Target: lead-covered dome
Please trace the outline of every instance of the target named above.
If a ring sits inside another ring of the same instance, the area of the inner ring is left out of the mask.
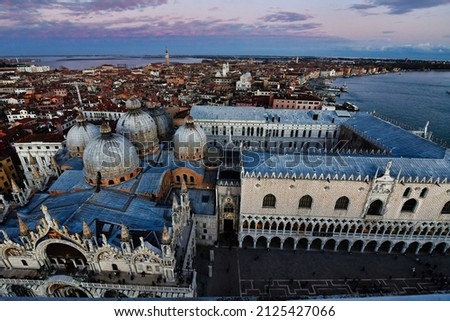
[[[80,114],[76,117],[76,121],[75,125],[71,128],[67,134],[67,148],[69,152],[72,157],[78,157],[83,156],[84,151],[88,143],[100,134],[99,128],[92,124],[88,123],[82,114]]]
[[[119,118],[116,128],[116,132],[123,135],[128,138],[131,142],[139,150],[139,155],[144,156],[148,154],[152,154],[157,151],[159,147],[158,144],[159,143],[157,129],[157,125],[151,116],[143,111],[141,107],[141,102],[137,99],[129,99],[126,103],[127,112]]]
[[[96,185],[99,180],[101,185],[106,186],[115,185],[133,178],[140,172],[139,163],[139,158],[136,149],[130,141],[122,135],[111,133],[111,129],[109,125],[105,123],[100,128],[101,135],[88,144],[84,152],[83,159],[85,180],[91,184]]]
[[[172,117],[162,108],[154,108],[149,110],[149,113],[156,123],[157,127],[157,133],[160,140],[169,138],[172,128]]]
[[[191,116],[187,116],[185,120],[185,125],[179,127],[175,133],[173,138],[174,148],[174,153],[176,157],[180,159],[191,160],[199,160],[204,158],[207,140],[206,135],[204,131],[200,126],[195,124],[193,119]]]

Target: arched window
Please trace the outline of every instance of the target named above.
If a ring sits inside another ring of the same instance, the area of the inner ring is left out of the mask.
[[[416,209],[417,205],[417,201],[414,199],[408,199],[404,204],[401,210],[401,212],[405,212],[414,213]]]
[[[230,203],[226,203],[224,206],[224,213],[234,213],[234,208],[233,204]]]
[[[349,198],[348,198],[344,196],[338,199],[335,204],[335,210],[347,210],[348,208],[349,202]]]
[[[312,197],[308,195],[306,195],[300,198],[298,207],[300,208],[304,208],[311,209],[312,205],[312,201],[313,201]]]
[[[276,197],[272,194],[268,194],[263,198],[263,202],[262,206],[265,207],[270,207],[274,208],[276,204]]]
[[[428,192],[428,188],[423,188],[420,194],[420,198],[425,198],[427,196]]]
[[[367,215],[381,215],[382,213],[383,206],[383,202],[380,200],[374,200],[370,205],[367,212]]]
[[[408,198],[410,196],[411,192],[411,188],[407,187],[409,188],[406,188],[403,194],[403,197]]]
[[[444,206],[442,209],[441,214],[450,214],[450,201],[448,201]]]

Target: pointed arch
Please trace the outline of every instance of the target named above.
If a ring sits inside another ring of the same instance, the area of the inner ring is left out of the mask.
[[[263,207],[275,208],[276,204],[276,197],[272,194],[268,194],[264,196],[262,206]]]
[[[422,189],[420,194],[420,198],[425,198],[428,194],[428,187],[427,189],[426,187]]]
[[[309,195],[305,195],[300,198],[298,208],[311,209],[312,207],[313,200],[311,196]]]
[[[382,215],[383,203],[381,200],[376,200],[372,202],[371,203],[367,211],[367,215]]]
[[[345,196],[341,196],[343,197],[338,198],[335,204],[334,210],[347,210],[349,205],[349,198]]]
[[[417,200],[413,199],[409,199],[404,203],[402,207],[401,212],[412,213],[414,213],[417,207]]]
[[[450,214],[450,201],[448,201],[443,207],[441,211],[441,214]]]
[[[404,199],[405,198],[408,198],[411,194],[411,188],[409,187],[407,188],[406,188],[403,194]]]

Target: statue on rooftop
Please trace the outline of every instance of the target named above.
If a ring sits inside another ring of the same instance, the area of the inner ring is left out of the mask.
[[[44,215],[46,223],[50,226],[53,226],[53,222],[51,217],[48,211],[48,209],[46,205],[42,204],[40,207],[40,208]]]

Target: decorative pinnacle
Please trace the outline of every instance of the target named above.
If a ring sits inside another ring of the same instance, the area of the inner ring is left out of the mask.
[[[170,235],[168,230],[166,226],[164,225],[163,231],[162,234],[162,243],[167,244],[171,243],[170,242]]]
[[[12,180],[11,178],[12,189],[14,193],[20,193],[21,191],[19,187],[13,178]]]
[[[19,229],[20,235],[25,236],[29,235],[29,230],[25,223],[23,221],[20,217],[18,217]]]
[[[130,240],[130,236],[129,232],[127,228],[123,223],[121,226],[121,241],[124,242],[128,242]]]
[[[80,112],[76,118],[76,122],[81,125],[82,124],[86,121],[86,120],[83,114],[81,113]]]
[[[187,187],[186,182],[183,177],[181,184],[181,192],[183,193],[187,193]]]
[[[92,233],[90,228],[88,224],[83,219],[83,238],[84,238],[88,239],[92,237]]]

